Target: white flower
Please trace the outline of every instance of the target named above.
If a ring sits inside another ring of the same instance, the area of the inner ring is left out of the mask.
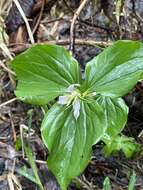
[[[67,92],[72,93],[75,89],[75,87],[81,86],[78,84],[74,84],[70,85],[67,89]]]
[[[73,104],[73,113],[76,120],[77,120],[80,114],[80,100],[78,99],[76,99],[74,100],[72,106]]]
[[[63,96],[59,96],[59,99],[57,103],[63,105],[68,104],[69,98],[69,96],[65,96],[67,95]]]

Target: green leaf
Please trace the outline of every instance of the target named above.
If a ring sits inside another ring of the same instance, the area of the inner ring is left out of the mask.
[[[132,138],[127,137],[122,135],[123,136],[117,136],[113,138],[111,136],[111,139],[106,139],[106,136],[104,136],[104,141],[106,144],[103,149],[104,152],[106,156],[110,155],[111,154],[117,153],[118,151],[122,150],[127,158],[128,158],[132,157],[135,152],[139,151],[140,147],[140,145],[134,142],[134,139]]]
[[[106,119],[103,112],[102,108],[94,101],[90,102],[86,101],[80,101],[81,108],[80,109],[80,114],[77,120],[75,119],[72,106],[67,107],[55,104],[49,111],[46,115],[43,121],[41,129],[42,137],[45,144],[49,150],[50,154],[47,161],[49,169],[53,172],[57,179],[62,189],[62,190],[66,190],[69,183],[72,179],[80,174],[85,168],[89,162],[91,157],[92,149],[92,145],[96,143],[101,139],[105,132],[106,128]]]
[[[103,190],[111,190],[111,188],[110,179],[107,177],[106,177],[103,184]]]
[[[112,46],[107,48],[100,54],[89,62],[86,67],[85,76],[85,82],[83,86],[83,90],[87,90],[90,92],[95,92],[102,95],[106,96],[115,97],[120,97],[128,93],[134,86],[137,82],[139,80],[143,78],[142,76],[143,70],[143,44],[139,42],[133,41],[116,41]]]
[[[98,102],[103,108],[107,117],[107,125],[108,125],[106,133],[110,136],[113,137],[120,133],[123,129],[124,128],[127,121],[128,112],[128,108],[124,102],[123,99],[119,98],[113,98],[115,99],[108,97],[104,96],[100,96],[97,100]]]
[[[26,154],[28,158],[29,163],[30,163],[33,173],[38,185],[39,185],[40,190],[44,190],[44,189],[39,176],[38,174],[38,170],[34,159],[33,158],[32,150],[29,148],[31,147],[29,147],[26,145],[24,146]],[[29,177],[28,175],[27,177]],[[32,178],[31,179],[32,181]],[[33,179],[34,181],[34,178]]]
[[[16,151],[19,151],[21,149],[22,145],[21,139],[22,138],[18,137],[16,139],[15,146],[14,144]]]
[[[136,178],[136,174],[134,170],[133,171],[133,172],[130,179],[129,183],[128,190],[135,190]]]
[[[24,177],[37,184],[38,185],[39,185],[36,178],[35,179],[33,172],[32,174],[26,166],[24,166],[17,170],[17,171],[20,175]]]
[[[62,95],[71,84],[79,84],[81,79],[80,78],[80,73],[78,64],[76,60],[62,47],[54,45],[36,45],[20,55],[17,56],[12,62],[12,67],[16,73],[18,78],[18,86],[15,92],[16,96],[22,100],[29,103],[34,104],[42,105],[46,104],[51,100],[60,95]]]

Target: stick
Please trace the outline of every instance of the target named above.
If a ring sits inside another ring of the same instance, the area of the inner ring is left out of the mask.
[[[81,45],[94,46],[100,48],[108,47],[108,46],[112,45],[112,42],[100,41],[96,41],[88,39],[75,39],[75,45]],[[16,43],[9,46],[10,47],[12,48],[10,48],[11,52],[15,53],[19,53],[22,52],[27,49],[31,47],[31,44],[26,44]],[[42,43],[42,42],[40,43],[36,43],[38,44],[51,44],[64,45],[68,45],[70,44],[70,40],[68,39],[64,39],[66,40],[62,40],[54,41],[55,40],[49,41],[45,41]],[[13,45],[15,47],[12,47]]]
[[[36,26],[35,24],[33,31],[31,32],[34,34],[36,31],[40,23],[42,16],[42,15],[44,8],[45,4],[45,0],[42,0],[42,4],[41,8],[38,19],[36,22]]]
[[[112,42],[100,41],[89,40],[83,39],[75,39],[75,45],[86,45],[93,46],[97,46],[98,48],[105,47],[112,45]],[[68,39],[64,39],[66,40],[51,41],[47,41],[43,43],[55,43],[59,45],[66,45],[70,44],[70,40]]]
[[[75,24],[77,19],[80,14],[80,13],[88,1],[89,0],[83,0],[79,7],[75,13],[72,20],[70,31],[70,48],[69,48],[71,52],[72,53],[73,53],[74,47],[74,40],[75,42],[74,37]]]

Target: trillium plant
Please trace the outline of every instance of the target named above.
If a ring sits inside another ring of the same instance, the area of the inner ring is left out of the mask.
[[[125,95],[134,87],[138,80],[143,79],[143,44],[135,41],[117,41],[111,46],[107,48],[101,53],[86,64],[85,73],[81,73],[78,62],[73,58],[67,50],[60,46],[54,45],[36,45],[16,57],[12,62],[12,68],[16,73],[18,81],[18,85],[15,93],[18,98],[27,103],[42,106],[55,99],[55,102],[45,115],[41,127],[41,133],[43,141],[49,152],[47,163],[48,167],[53,173],[55,175],[62,190],[66,190],[70,181],[81,173],[85,169],[91,158],[92,152],[92,146],[101,140],[109,145],[106,149],[110,148],[112,142],[117,140],[127,121],[128,109],[124,101],[121,97]],[[124,142],[127,142],[126,138],[123,138]]]

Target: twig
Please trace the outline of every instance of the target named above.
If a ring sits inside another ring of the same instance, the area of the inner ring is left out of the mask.
[[[32,32],[28,21],[22,8],[18,0],[13,0],[22,17],[25,23],[29,37],[32,44],[34,44],[34,40]]]
[[[39,26],[41,18],[42,18],[42,14],[44,9],[45,4],[45,0],[42,0],[42,4],[41,8],[38,19],[36,22],[36,26],[35,24],[33,31],[32,30],[33,35],[37,29],[38,25]]]
[[[59,18],[55,18],[50,20],[45,21],[47,20],[41,21],[42,24],[47,24],[51,23],[62,20],[68,20],[62,17],[57,17]]]
[[[67,0],[63,0],[64,3],[67,8],[74,14],[74,11],[70,5],[68,5]]]
[[[110,46],[112,43],[113,42],[98,41],[91,40],[81,39],[75,39],[75,44],[78,45],[82,45],[97,46],[98,48]],[[47,41],[44,43],[55,43],[59,45],[66,45],[70,44],[70,40],[68,39],[64,39],[66,40],[51,41]]]
[[[34,6],[33,10],[32,11],[32,12],[34,15],[37,11],[38,13],[41,8],[42,4],[42,0],[38,0]],[[45,0],[45,5],[47,5],[47,9],[45,10],[49,11],[53,5],[58,1],[56,0]]]
[[[107,32],[115,32],[110,28],[106,28],[108,27],[98,25],[94,23],[91,23],[87,21],[81,20],[83,19],[78,19],[80,23],[82,23],[91,27],[98,28],[102,30],[103,32],[103,30]]]
[[[74,43],[75,39],[74,39],[75,25],[77,19],[80,13],[88,1],[89,0],[83,0],[79,7],[75,13],[72,20],[70,31],[70,48],[69,48],[71,52],[72,53],[73,53],[74,47]]]
[[[36,163],[41,164],[47,164],[47,162],[42,160],[35,160]],[[28,161],[28,158],[22,158],[27,161]]]
[[[108,47],[108,46],[112,45],[112,42],[100,41],[96,41],[88,39],[75,39],[75,45],[81,45],[94,46],[100,48]],[[19,43],[15,43],[14,45],[13,43],[11,47],[11,49],[10,47],[11,52],[15,53],[19,53],[22,52],[27,49],[31,47],[31,44],[23,44],[22,46],[21,42],[19,45]],[[62,40],[54,41],[55,40],[49,41],[44,41],[43,44],[51,44],[64,45],[68,45],[70,44],[70,40],[68,39],[64,39],[66,40]],[[40,44],[42,43],[38,43],[36,44]],[[12,46],[14,46],[16,47],[12,47]]]
[[[13,99],[7,101],[1,104],[0,103],[0,108],[5,106],[17,100],[17,98],[13,98]]]
[[[13,136],[14,143],[15,143],[17,139],[16,132],[14,124],[12,117],[11,111],[9,111],[9,113],[11,125]]]
[[[1,60],[0,63],[0,68],[1,66],[4,70],[13,75],[16,76],[15,72],[14,72],[8,68],[6,67],[4,63],[3,64]]]

